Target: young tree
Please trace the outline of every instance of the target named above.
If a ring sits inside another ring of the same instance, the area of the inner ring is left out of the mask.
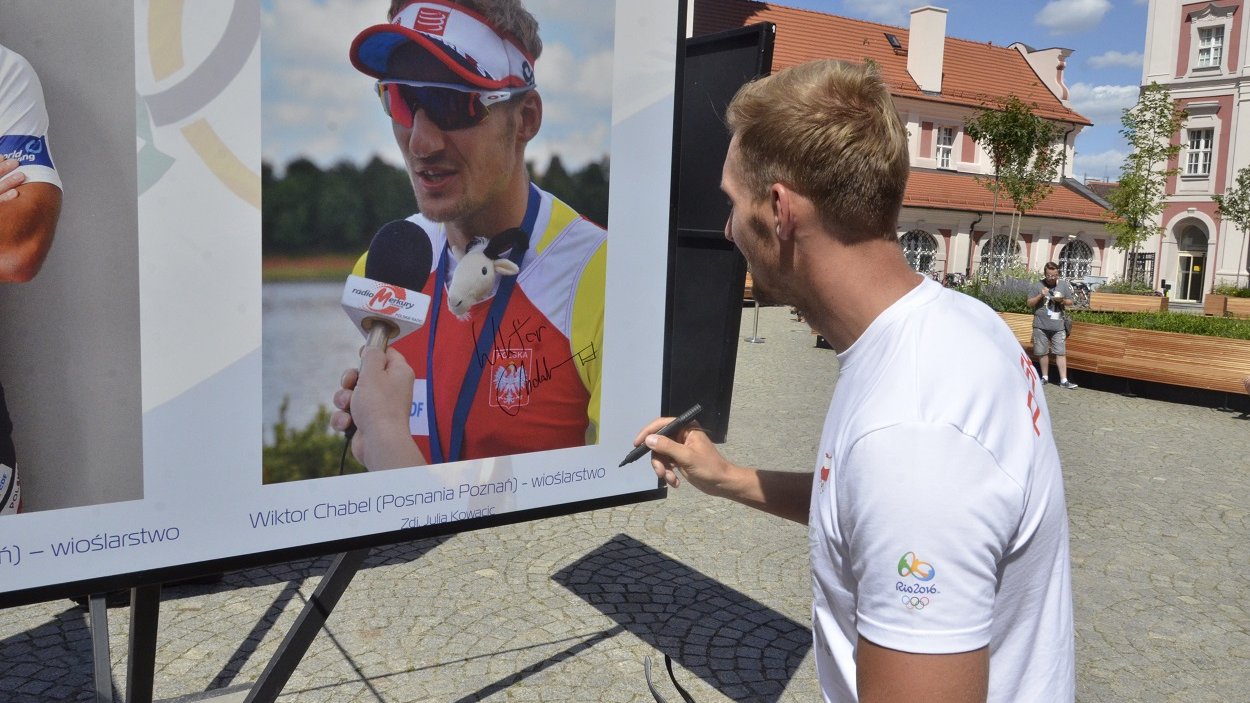
[[[1223,195],[1217,194],[1212,196],[1218,207],[1218,211],[1222,218],[1229,220],[1244,234],[1250,238],[1250,165],[1239,170],[1236,176],[1234,187],[1226,189]],[[1246,265],[1247,276],[1250,277],[1250,253],[1248,251]]]
[[[1167,180],[1179,172],[1177,165],[1168,165],[1181,149],[1181,143],[1172,141],[1188,114],[1174,101],[1165,87],[1152,83],[1142,91],[1137,105],[1122,112],[1120,133],[1126,138],[1131,150],[1122,167],[1119,185],[1108,197],[1112,219],[1107,227],[1116,236],[1114,247],[1125,253],[1125,277],[1132,284],[1136,268],[1128,269],[1128,262],[1145,241],[1161,232],[1162,228],[1157,219],[1164,209],[1163,198]]]
[[[995,231],[998,196],[1003,193],[1014,202],[1009,245],[1014,252],[1023,216],[1051,192],[1060,161],[1062,146],[1055,143],[1060,131],[1058,126],[1034,113],[1035,106],[1028,106],[1016,96],[1011,96],[997,109],[984,109],[964,123],[966,133],[987,151],[994,167],[993,179],[978,179],[994,196],[991,211],[991,232]]]

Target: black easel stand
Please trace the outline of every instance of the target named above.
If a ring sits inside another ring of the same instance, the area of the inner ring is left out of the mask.
[[[153,699],[155,660],[157,640],[157,629],[159,616],[160,584],[138,586],[132,589],[130,635],[127,676],[127,692],[126,703],[151,703]]]
[[[368,555],[368,548],[338,554],[248,696],[244,703],[270,703],[276,699]],[[160,583],[133,588],[131,594],[131,620],[129,638],[126,703],[153,703],[155,661],[159,615]],[[107,602],[105,592],[89,596],[89,622],[92,638],[93,666],[96,703],[114,703],[107,620]]]
[[[89,595],[89,626],[92,641],[93,675],[96,703],[113,703],[113,683],[111,671],[111,661],[107,622],[107,597],[104,593]]]
[[[269,703],[276,700],[332,611],[368,555],[368,548],[338,554],[267,666],[245,699],[245,703]]]
[[[126,703],[151,703],[153,699],[155,660],[161,584],[138,586],[131,591],[131,619],[129,636]],[[113,684],[107,622],[107,593],[89,595],[89,624],[92,638],[93,670],[96,703],[113,703]]]

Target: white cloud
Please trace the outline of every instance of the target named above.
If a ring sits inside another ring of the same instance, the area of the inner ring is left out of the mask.
[[[300,156],[308,156],[324,168],[346,158],[363,164],[374,151],[386,149],[390,142],[384,130],[376,149],[360,142],[356,135],[377,133],[384,122],[370,88],[371,80],[351,67],[347,54],[353,37],[364,27],[384,22],[385,6],[348,0],[327,0],[317,3],[276,2],[272,10],[262,10],[263,102],[263,150],[265,158],[278,168]]]
[[[1111,8],[1110,0],[1051,0],[1035,17],[1035,21],[1055,34],[1072,33],[1091,29],[1098,24]]]
[[[1123,110],[1136,104],[1140,90],[1138,85],[1090,85],[1083,82],[1070,86],[1070,98],[1075,110],[1092,121],[1097,125],[1118,124]]]
[[[901,26],[907,26],[910,20],[909,11],[924,4],[913,0],[845,0],[846,15]]]
[[[1127,156],[1127,152],[1111,149],[1091,154],[1083,154],[1078,150],[1073,161],[1073,172],[1076,178],[1083,181],[1087,179],[1110,180],[1118,179],[1122,165]]]
[[[584,119],[585,115],[599,113],[605,120],[609,118],[612,95],[612,52],[603,51],[587,56],[578,56],[565,45],[557,44],[545,48],[536,66],[536,74],[544,101],[544,125],[563,124],[571,121]]]
[[[1113,50],[1111,50],[1099,55],[1091,57],[1088,61],[1089,65],[1094,68],[1099,69],[1114,67],[1123,67],[1135,69],[1141,69],[1144,58],[1142,52],[1133,52],[1125,53]]]
[[[580,39],[587,46],[610,47],[613,40],[611,28],[614,14],[613,3],[603,2],[575,2],[571,3],[566,0],[526,0],[525,4],[528,10],[539,20],[539,31],[544,43],[543,56],[547,51],[547,43],[560,38],[559,34],[565,32]],[[550,31],[558,27],[559,32]]]

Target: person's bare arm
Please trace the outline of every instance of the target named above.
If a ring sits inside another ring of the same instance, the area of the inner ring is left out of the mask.
[[[774,515],[803,524],[807,524],[811,497],[812,472],[769,471],[739,466],[725,460],[696,422],[677,434],[674,440],[653,433],[673,418],[659,418],[643,429],[635,439],[635,445],[645,443],[652,451],[652,466],[659,478],[676,489],[683,477],[702,492],[733,500]]]
[[[932,703],[984,703],[988,694],[989,654],[985,647],[973,651],[953,654],[920,654],[904,652],[879,646],[861,636],[858,641],[856,657],[858,695],[860,703],[885,703],[899,701],[921,700]]]
[[[425,465],[427,461],[411,437],[408,422],[408,413],[412,402],[413,372],[400,353],[391,347],[385,350],[365,346],[361,353],[360,370],[350,369],[343,374],[340,389],[334,394],[333,403],[338,410],[331,415],[331,428],[343,432],[355,423],[357,429],[351,443],[353,455],[370,471]]]
[[[40,270],[51,246],[61,209],[62,195],[60,188],[48,183],[25,183],[25,176],[20,172],[11,172],[16,163],[9,160],[0,166],[0,283],[19,283],[31,280]]]

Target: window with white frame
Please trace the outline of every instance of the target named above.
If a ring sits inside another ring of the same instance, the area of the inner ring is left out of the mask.
[[[1199,44],[1198,51],[1198,67],[1203,68],[1221,66],[1224,35],[1224,26],[1220,25],[1198,29]]]
[[[1020,262],[1020,250],[1019,243],[1012,245],[1011,237],[1005,234],[1000,234],[995,236],[982,248],[980,263],[982,270],[986,272],[994,272],[1001,271]]]
[[[1214,138],[1214,128],[1188,130],[1188,147],[1186,157],[1185,176],[1207,176],[1211,173],[1212,145]]]
[[[1068,279],[1078,279],[1089,275],[1093,259],[1093,252],[1091,247],[1085,242],[1078,240],[1073,240],[1064,246],[1059,255],[1058,262],[1061,278]]]
[[[1231,35],[1234,14],[1239,10],[1241,3],[1227,3],[1219,6],[1213,2],[1190,4],[1193,10],[1185,13],[1184,19],[1190,28],[1189,53],[1185,58],[1190,76],[1196,72],[1200,75],[1223,74],[1226,70],[1225,43]]]
[[[949,169],[953,168],[953,148],[955,137],[955,127],[944,126],[938,128],[937,132],[936,157],[938,168]]]
[[[900,244],[903,249],[905,257],[912,268],[918,272],[926,273],[931,270],[937,249],[937,244],[934,238],[924,230],[916,229],[906,232],[900,239]]]

